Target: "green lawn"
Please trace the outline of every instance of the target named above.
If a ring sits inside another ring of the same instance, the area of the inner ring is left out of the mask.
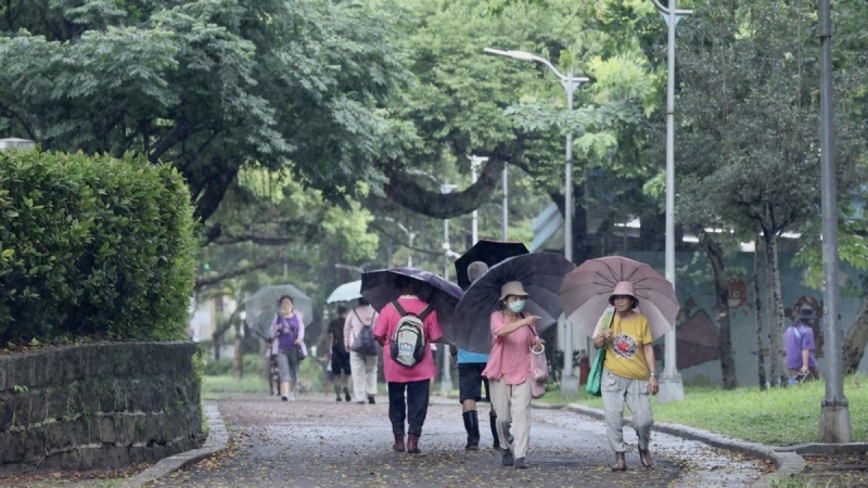
[[[825,395],[825,386],[823,380],[788,388],[774,388],[764,392],[755,387],[747,387],[729,391],[707,387],[695,387],[685,386],[684,401],[662,404],[652,400],[655,422],[682,424],[749,441],[780,446],[816,442],[818,437],[821,403]],[[845,395],[849,404],[853,442],[868,442],[868,376],[856,375],[844,378]],[[602,410],[602,400],[585,394],[583,390],[574,397],[564,399],[556,390],[548,392],[541,401],[549,403],[575,403]]]

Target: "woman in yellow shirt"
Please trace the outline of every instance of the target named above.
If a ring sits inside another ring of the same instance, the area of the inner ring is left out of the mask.
[[[607,427],[607,435],[610,446],[615,453],[615,464],[611,467],[612,471],[626,471],[625,448],[623,437],[623,409],[625,402],[632,413],[632,423],[637,433],[640,463],[647,468],[652,464],[649,448],[651,428],[653,421],[649,395],[655,395],[659,391],[650,328],[646,317],[634,310],[638,305],[633,283],[624,281],[616,285],[608,301],[616,309],[608,328],[604,328],[594,339],[595,349],[607,348],[601,385],[601,389]]]

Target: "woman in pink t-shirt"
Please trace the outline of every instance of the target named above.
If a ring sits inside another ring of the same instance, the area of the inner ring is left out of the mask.
[[[424,336],[426,341],[421,361],[409,367],[395,361],[390,355],[390,342],[402,317],[393,304],[389,303],[381,309],[374,327],[374,336],[384,348],[383,361],[384,375],[388,385],[389,401],[389,417],[392,424],[395,441],[392,448],[396,451],[404,451],[405,419],[409,425],[406,448],[408,453],[419,453],[418,443],[429,405],[430,381],[435,375],[436,370],[429,343],[439,342],[443,335],[436,312],[432,310],[423,320]],[[409,314],[418,315],[429,305],[417,296],[416,280],[406,278],[396,285],[401,295],[397,300],[401,307]]]
[[[491,400],[494,410],[498,412],[497,425],[499,437],[508,443],[502,452],[502,465],[524,469],[528,467],[525,459],[529,444],[531,387],[530,379],[531,365],[531,347],[538,351],[544,341],[537,336],[535,324],[541,317],[522,314],[528,295],[519,281],[513,281],[502,285],[500,299],[503,306],[502,310],[493,312],[491,316],[490,325],[493,341],[488,363],[482,375],[490,380]],[[509,425],[514,422],[514,438],[512,443],[509,435]]]

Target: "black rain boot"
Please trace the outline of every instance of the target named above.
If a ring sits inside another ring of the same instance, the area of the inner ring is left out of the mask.
[[[467,435],[467,445],[465,446],[465,450],[478,450],[480,435],[479,430],[478,411],[469,411],[462,414]]]
[[[496,412],[490,412],[490,428],[493,438],[493,449],[500,451],[501,449],[499,438],[496,425],[497,417]]]

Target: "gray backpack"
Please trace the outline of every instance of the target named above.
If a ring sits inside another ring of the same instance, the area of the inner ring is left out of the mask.
[[[406,312],[397,300],[390,302],[401,316],[390,343],[390,352],[393,360],[406,367],[412,367],[422,361],[427,346],[426,342],[423,322],[433,309],[428,304],[418,315]]]

